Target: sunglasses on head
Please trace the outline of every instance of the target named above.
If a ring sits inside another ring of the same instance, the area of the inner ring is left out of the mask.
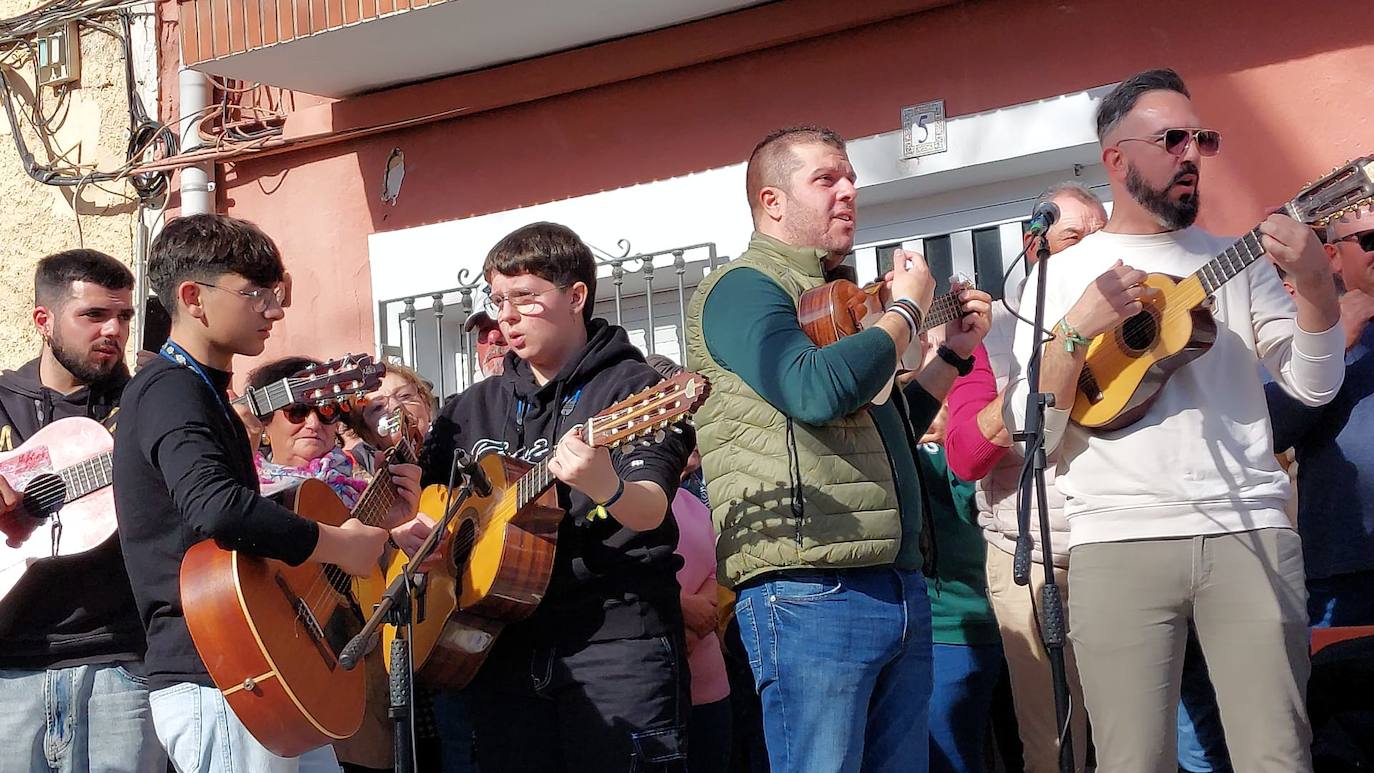
[[[301,424],[305,422],[311,412],[315,412],[322,424],[329,425],[336,423],[347,409],[339,404],[329,403],[317,406],[296,403],[281,410],[281,414],[292,424]]]
[[[1337,238],[1335,242],[1353,241],[1357,243],[1360,249],[1366,252],[1374,252],[1374,229],[1368,229]]]
[[[1154,136],[1125,138],[1119,141],[1140,141],[1160,145],[1171,155],[1180,156],[1186,152],[1191,142],[1196,142],[1200,156],[1214,156],[1219,152],[1221,136],[1217,130],[1174,128],[1165,130]]]

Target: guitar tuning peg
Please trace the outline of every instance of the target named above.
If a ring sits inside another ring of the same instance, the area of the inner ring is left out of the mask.
[[[666,438],[666,433],[661,429],[654,433],[654,440],[658,443],[662,443]]]
[[[683,429],[678,426],[674,425],[669,428],[673,433],[679,435],[683,434]]]

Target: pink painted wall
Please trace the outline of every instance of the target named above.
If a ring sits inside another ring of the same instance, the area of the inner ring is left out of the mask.
[[[369,234],[575,196],[742,161],[760,136],[776,126],[799,122],[827,123],[845,136],[856,137],[897,129],[902,105],[942,96],[949,115],[961,115],[1097,86],[1152,66],[1172,65],[1187,79],[1205,121],[1226,133],[1225,150],[1205,165],[1203,225],[1234,233],[1252,226],[1266,206],[1286,199],[1298,186],[1352,156],[1374,151],[1374,31],[1355,21],[1351,3],[1310,0],[1298,15],[1291,3],[1269,0],[1238,4],[1224,0],[1164,1],[1146,6],[1102,0],[988,0],[949,6],[742,56],[361,140],[236,163],[221,173],[221,211],[256,221],[276,237],[297,280],[295,306],[270,343],[267,357],[290,353],[333,354],[372,347],[373,317],[366,238]],[[379,193],[385,159],[394,146],[404,149],[408,173],[397,206],[382,204]],[[1038,40],[1033,47],[1028,24],[1039,20]],[[489,244],[464,247],[482,253]]]

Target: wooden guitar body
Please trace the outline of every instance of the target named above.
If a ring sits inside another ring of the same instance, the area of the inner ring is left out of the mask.
[[[881,291],[869,292],[850,281],[841,279],[832,281],[803,293],[798,300],[798,319],[803,329],[817,346],[826,346],[862,330],[862,321],[873,313],[882,312],[884,305],[882,296],[887,295],[885,287]]]
[[[1205,353],[1216,342],[1216,321],[1202,303],[1201,290],[1174,277],[1158,273],[1148,275],[1145,284],[1160,291],[1160,301],[1146,305],[1144,310],[1090,343],[1070,417],[1082,426],[1107,431],[1120,429],[1137,421],[1149,408],[1173,372]]]
[[[517,483],[532,465],[494,452],[477,460],[493,486],[490,497],[470,496],[450,524],[444,560],[426,573],[425,622],[413,626],[412,657],[417,675],[433,685],[453,689],[464,687],[475,675],[504,626],[530,616],[543,598],[552,574],[558,527],[563,515],[552,488],[522,509],[517,509]],[[437,521],[446,512],[449,496],[444,486],[429,486],[424,492],[419,510]],[[407,558],[397,553],[387,571],[388,583],[403,571]],[[386,656],[390,656],[389,641],[396,636],[394,627],[387,627],[383,633]]]
[[[0,539],[0,599],[10,592],[31,566],[55,554],[49,518],[55,511],[61,525],[56,556],[68,556],[83,553],[102,545],[116,534],[117,525],[110,476],[110,456],[114,441],[108,429],[92,419],[73,417],[49,423],[12,452],[0,453],[0,475],[23,499],[21,506],[0,517],[0,531],[19,544],[13,548]]]
[[[294,756],[354,734],[362,723],[365,700],[364,669],[343,670],[336,657],[365,621],[355,600],[357,583],[371,589],[383,582],[380,569],[370,578],[350,578],[337,568],[310,562],[297,566],[223,549],[210,539],[191,547],[182,562],[180,580],[182,604],[189,631],[211,677],[238,718],[261,744],[280,756]],[[326,483],[311,479],[283,496],[286,505],[300,514],[323,524],[340,525],[352,515]]]

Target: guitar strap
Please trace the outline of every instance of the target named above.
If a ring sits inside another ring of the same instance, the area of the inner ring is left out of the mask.
[[[178,365],[191,369],[207,386],[229,418],[232,425],[233,412],[225,398],[214,385],[212,381],[198,362],[178,344],[169,338],[159,350],[160,356]]]

